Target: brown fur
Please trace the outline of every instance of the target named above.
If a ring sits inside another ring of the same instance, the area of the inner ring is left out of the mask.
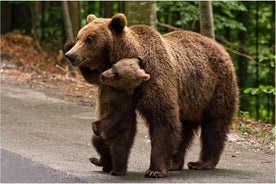
[[[101,74],[101,83],[108,86],[105,87],[100,100],[101,119],[92,123],[94,133],[101,137],[93,137],[92,142],[101,157],[100,159],[94,158],[90,158],[90,160],[94,165],[103,166],[103,171],[108,172],[111,170],[111,175],[125,175],[127,168],[127,162],[130,149],[133,143],[134,137],[136,130],[136,117],[135,113],[136,105],[136,100],[134,97],[134,89],[144,81],[149,80],[150,76],[143,70],[139,67],[139,58],[131,58],[127,59],[122,59],[112,66],[112,68],[106,71]],[[105,160],[110,160],[106,164]]]
[[[111,19],[99,19],[95,17],[79,32],[75,45],[66,55],[75,65],[86,68],[86,73],[82,73],[86,79],[99,85],[101,93],[105,92],[105,87],[95,81],[98,72],[109,67],[113,63],[123,58],[138,57],[142,59],[141,67],[152,77],[147,83],[141,84],[136,92],[138,99],[137,108],[146,119],[149,125],[152,149],[150,166],[146,173],[146,177],[166,177],[169,170],[179,170],[183,168],[185,154],[196,130],[201,127],[201,151],[199,161],[188,163],[189,169],[213,169],[217,164],[223,149],[229,125],[238,107],[238,88],[234,68],[229,54],[216,42],[199,34],[188,31],[175,31],[162,36],[150,27],[144,26],[137,26],[127,27],[126,17],[122,14],[117,14]],[[95,41],[89,42],[85,39],[91,34]]]

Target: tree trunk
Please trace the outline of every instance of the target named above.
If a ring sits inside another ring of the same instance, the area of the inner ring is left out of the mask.
[[[272,27],[271,32],[271,36],[270,43],[271,51],[275,56],[275,2],[271,2],[272,11],[271,26]],[[268,102],[271,103],[272,120],[272,122],[275,122],[275,95],[271,95],[271,100]],[[271,75],[269,76],[273,76],[269,79],[271,80],[271,84],[275,84],[275,70],[271,69],[270,71]],[[275,125],[274,126],[275,128]]]
[[[81,26],[80,6],[80,2],[78,1],[67,1],[69,13],[73,31],[73,37],[76,37],[79,30],[80,30]]]
[[[36,31],[36,30],[40,25],[41,15],[42,9],[41,11],[42,6],[41,8],[41,2],[39,1],[35,1],[33,6],[31,6],[31,10],[32,22],[32,28],[33,30],[31,31]]]
[[[32,20],[31,13],[31,4],[30,2],[28,3],[12,3],[11,6],[11,30],[23,30],[26,34],[30,34],[31,33],[32,23],[30,20]],[[4,19],[6,16],[7,15],[4,15]],[[2,2],[1,3],[2,5]]]
[[[11,7],[10,2],[6,2],[2,1],[1,4],[1,34],[3,34],[11,31]]]
[[[102,9],[102,16],[105,18],[109,18],[113,16],[113,1],[101,1]]]
[[[128,19],[128,24],[130,25],[143,24],[156,28],[157,21],[156,8],[156,2],[154,1],[148,1],[144,2],[140,1],[128,1],[130,2],[125,2],[125,12]]]
[[[255,87],[258,88],[259,86],[259,64],[258,66],[259,60],[259,2],[256,1],[256,9],[255,18],[256,24],[255,31],[256,41],[255,39],[256,55],[256,71],[255,76],[256,78],[255,83]],[[260,98],[258,94],[256,94],[256,119],[259,120],[259,116]]]
[[[123,1],[119,1],[119,12],[124,13],[125,13],[125,2]]]
[[[33,6],[30,6],[31,11],[32,23],[32,28],[31,32],[33,36],[36,46],[39,51],[45,55],[46,55],[45,51],[43,49],[40,44],[40,43],[42,36],[41,32],[38,31],[38,29],[40,26],[42,11],[42,5],[40,1],[35,1]]]
[[[201,34],[202,34],[209,37],[213,39],[215,39],[214,28],[213,20],[212,3],[211,1],[199,1],[200,19],[200,28]]]
[[[73,39],[73,30],[71,21],[69,12],[68,7],[67,1],[61,1],[61,3],[63,11],[63,18],[66,35],[66,38],[69,40]]]

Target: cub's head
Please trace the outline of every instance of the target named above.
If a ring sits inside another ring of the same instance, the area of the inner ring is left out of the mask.
[[[150,75],[146,73],[143,69],[141,69],[139,64],[140,60],[141,59],[135,58],[126,58],[128,59],[123,59],[119,60],[116,64],[113,64],[111,68],[103,72],[100,76],[101,82],[106,85],[108,85],[120,90],[126,91],[130,91],[134,89],[140,85],[143,81],[146,81],[150,79]]]
[[[91,69],[95,69],[102,65],[106,64],[110,59],[110,50],[113,45],[113,38],[122,35],[127,24],[126,18],[124,14],[115,14],[111,19],[103,18],[98,18],[94,15],[87,15],[87,24],[79,31],[74,43],[75,44],[70,44],[71,48],[65,53],[66,58],[70,61],[73,66],[85,66]],[[67,49],[69,48],[68,45],[65,45]]]

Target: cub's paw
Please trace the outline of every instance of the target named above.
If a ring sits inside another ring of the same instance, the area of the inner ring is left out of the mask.
[[[101,132],[100,131],[98,128],[97,123],[95,122],[93,123],[92,124],[92,129],[95,135],[98,136],[99,136]]]
[[[188,164],[188,168],[192,170],[210,170],[215,168],[216,164],[215,164],[211,162],[208,162],[198,161],[196,162],[189,162]]]
[[[70,50],[75,44],[75,41],[73,40],[68,40],[64,45],[64,51],[66,52]]]
[[[90,162],[97,166],[103,166],[103,164],[100,159],[93,157],[88,159],[90,160]]]
[[[166,171],[155,171],[148,169],[145,174],[145,177],[150,178],[161,178],[168,177],[168,172]]]

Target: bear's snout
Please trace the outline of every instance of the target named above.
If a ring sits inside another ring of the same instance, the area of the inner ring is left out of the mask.
[[[77,57],[77,55],[72,53],[67,52],[66,54],[65,52],[65,57],[71,62],[73,62]]]
[[[100,74],[100,82],[103,84],[107,85],[111,85],[112,82],[109,77],[104,76],[106,75]]]
[[[73,66],[79,66],[84,62],[84,58],[78,55],[73,53],[68,52],[64,54],[66,55],[65,56],[70,62]]]

